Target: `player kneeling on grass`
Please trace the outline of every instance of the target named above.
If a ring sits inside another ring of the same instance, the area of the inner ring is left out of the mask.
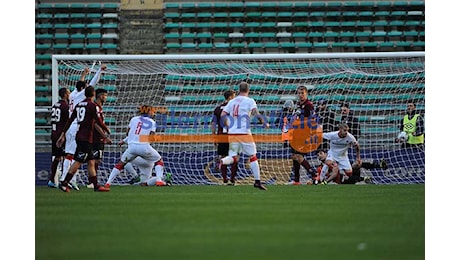
[[[135,158],[140,157],[144,159],[150,163],[149,169],[143,174],[150,174],[154,165],[156,174],[155,186],[166,186],[166,184],[163,180],[164,168],[164,163],[159,153],[150,145],[151,139],[155,135],[156,127],[156,122],[151,118],[154,114],[154,108],[151,106],[144,105],[139,108],[139,115],[131,118],[127,131],[127,138],[128,148],[122,155],[120,160],[114,167],[105,185],[106,187],[110,187],[113,181],[120,172],[125,166],[128,163],[134,160]],[[125,143],[120,141],[119,145]]]

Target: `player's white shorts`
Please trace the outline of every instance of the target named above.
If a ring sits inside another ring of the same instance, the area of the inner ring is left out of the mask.
[[[153,163],[159,161],[161,158],[160,154],[149,144],[144,144],[130,143],[127,150],[123,153],[121,157],[121,161],[125,163],[130,162],[139,156],[146,160],[146,161],[153,162]]]
[[[257,153],[256,146],[253,140],[251,135],[229,135],[229,156],[233,157],[238,155],[242,153],[249,156],[254,155]],[[252,141],[253,142],[249,142],[247,141]]]
[[[76,140],[76,135],[78,128],[78,124],[74,123],[73,122],[66,133],[65,152],[65,153],[70,154],[75,154],[76,148],[77,147]]]
[[[340,158],[336,159],[334,158],[328,153],[327,159],[325,160],[331,160],[337,162],[337,163],[339,170],[350,171],[352,170],[351,163],[350,165],[350,160],[347,158]]]

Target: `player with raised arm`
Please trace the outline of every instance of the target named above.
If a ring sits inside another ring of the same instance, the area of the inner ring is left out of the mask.
[[[94,187],[94,191],[100,191],[105,192],[111,190],[97,184],[97,179],[93,147],[93,143],[94,131],[98,131],[98,128],[94,128],[97,123],[103,131],[110,133],[110,131],[98,115],[97,106],[93,101],[95,95],[95,91],[94,87],[90,86],[84,89],[86,99],[78,103],[75,107],[71,116],[67,121],[61,134],[56,146],[61,147],[65,140],[66,134],[74,120],[76,120],[78,125],[75,140],[77,145],[75,152],[75,159],[69,168],[68,172],[64,180],[60,182],[59,187],[63,192],[70,192],[69,183],[82,164],[87,163],[88,178],[90,183],[92,183]]]
[[[65,155],[64,147],[57,147],[56,143],[69,117],[69,97],[70,93],[69,89],[65,88],[60,88],[58,92],[60,100],[53,105],[51,111],[51,123],[52,129],[51,133],[52,147],[52,159],[51,172],[48,183],[48,187],[53,188],[57,188],[58,186],[55,182],[55,178],[59,164],[63,162]]]
[[[95,86],[99,81],[102,71],[106,69],[106,65],[102,65],[97,71],[91,81],[88,85],[85,79],[88,74],[89,74],[90,70],[89,68],[85,68],[81,75],[80,80],[76,83],[76,87],[71,93],[69,99],[69,116],[72,114],[77,104],[86,99],[84,90],[87,86],[91,86],[95,87]],[[76,149],[77,144],[75,140],[78,124],[76,120],[73,121],[66,135],[65,152],[66,153],[65,158],[63,165],[63,173],[60,179],[62,182],[66,177],[67,173],[70,166],[74,160],[74,156]],[[79,188],[76,182],[76,174],[74,177],[69,183],[72,189],[79,190]]]
[[[220,142],[227,133],[227,128],[222,126],[221,120],[221,116],[223,108],[227,105],[229,101],[235,97],[235,91],[231,90],[226,90],[224,94],[225,101],[214,109],[213,120],[211,126],[212,130],[212,134],[218,136],[219,142],[216,142],[217,148],[218,159],[219,161],[223,158],[228,155],[229,147],[228,137],[222,142]],[[238,165],[236,161],[231,164],[231,172],[230,183],[228,183],[227,169],[227,165],[220,164],[220,169],[222,176],[224,184],[235,185],[235,179]]]
[[[164,164],[161,156],[150,144],[150,138],[154,137],[156,130],[156,123],[152,118],[155,110],[152,106],[142,105],[139,110],[139,115],[135,116],[131,118],[126,132],[127,134],[128,149],[121,155],[120,161],[114,166],[108,179],[105,185],[106,187],[110,187],[113,181],[127,163],[133,161],[135,158],[140,157],[150,162],[154,167],[157,179],[153,185],[160,186],[166,186],[166,184],[163,180],[164,168]],[[148,172],[143,174],[151,174],[152,167]]]
[[[112,140],[108,136],[107,132],[102,135],[101,132],[103,132],[102,129],[98,131],[94,131],[94,135],[93,139],[94,141],[93,145],[94,157],[96,161],[95,166],[96,171],[98,170],[99,166],[102,162],[103,152],[106,144],[111,144]],[[98,116],[104,123],[104,118],[103,105],[107,99],[108,95],[106,90],[102,88],[96,89],[96,96],[95,103],[97,106]],[[97,124],[95,127],[99,127]]]
[[[323,138],[324,138],[330,141],[330,147],[327,155],[326,162],[327,166],[332,169],[333,173],[331,178],[329,181],[339,174],[340,169],[341,171],[342,169],[347,176],[351,176],[353,171],[348,156],[348,150],[351,146],[355,149],[356,157],[356,161],[359,165],[361,162],[359,144],[356,139],[352,134],[348,132],[349,128],[347,124],[341,123],[340,122],[338,131],[323,133]],[[323,184],[327,184],[328,180],[322,182]]]
[[[255,100],[249,97],[249,84],[245,82],[241,82],[239,86],[239,95],[233,99],[229,101],[227,105],[223,108],[221,115],[225,123],[224,127],[228,127],[229,143],[229,149],[228,156],[222,158],[220,162],[225,165],[229,165],[239,161],[239,153],[243,153],[249,157],[250,163],[250,167],[255,179],[254,187],[262,190],[266,190],[265,186],[261,184],[260,177],[260,169],[256,154],[256,146],[251,133],[250,120],[251,116],[256,116],[266,129],[270,126],[259,113],[257,107]]]

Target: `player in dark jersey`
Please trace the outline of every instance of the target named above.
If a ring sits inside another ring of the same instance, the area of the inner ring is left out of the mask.
[[[52,148],[52,158],[51,171],[48,183],[48,187],[53,188],[57,188],[58,186],[55,182],[55,178],[58,166],[63,160],[65,155],[64,147],[57,147],[56,143],[59,138],[59,136],[63,129],[69,117],[69,102],[70,90],[66,88],[61,88],[58,92],[60,100],[53,105],[51,111],[51,124],[52,128],[51,132]]]
[[[308,98],[308,92],[306,86],[301,85],[297,89],[297,94],[299,98],[294,113],[293,120],[298,120],[302,121],[306,120],[315,113],[314,105]],[[308,161],[303,158],[304,154],[295,150],[291,147],[292,156],[293,162],[293,167],[294,177],[292,181],[285,184],[289,185],[300,185],[300,167],[301,165],[306,169],[309,174],[313,176],[315,175],[315,171],[308,162]]]
[[[112,140],[108,137],[108,133],[103,135],[99,132],[103,131],[102,129],[98,131],[94,131],[93,142],[93,156],[95,160],[95,167],[96,173],[99,166],[102,162],[103,153],[105,144],[111,144]],[[103,105],[108,97],[107,90],[100,88],[96,90],[96,96],[95,103],[97,106],[97,113],[102,122],[104,121]],[[95,123],[95,127],[99,127],[99,125]]]
[[[59,139],[57,142],[58,147],[62,146],[65,139],[65,134],[69,128],[73,120],[77,118],[78,130],[76,134],[76,138],[77,146],[75,154],[75,162],[70,167],[67,176],[59,185],[60,189],[65,192],[70,192],[68,184],[82,163],[87,163],[88,176],[89,182],[93,184],[94,188],[94,191],[109,191],[111,190],[97,184],[97,178],[95,168],[95,162],[92,144],[93,146],[94,131],[98,131],[99,128],[95,127],[97,123],[103,131],[101,134],[110,133],[109,128],[104,123],[98,115],[97,105],[92,100],[95,95],[95,91],[94,87],[90,86],[85,89],[85,95],[86,99],[77,104],[71,116],[67,122]]]
[[[212,133],[218,136],[219,139],[217,143],[216,142],[217,147],[218,161],[228,155],[229,145],[228,139],[223,141],[219,138],[224,138],[227,133],[227,129],[223,129],[223,122],[221,122],[221,114],[223,109],[227,104],[230,100],[234,98],[236,94],[234,90],[226,90],[224,94],[225,101],[214,109],[212,127]],[[231,166],[231,172],[230,183],[228,183],[227,172],[227,165],[221,164],[219,168],[221,172],[224,184],[233,185],[235,184],[235,180],[237,169],[237,162],[234,162]]]

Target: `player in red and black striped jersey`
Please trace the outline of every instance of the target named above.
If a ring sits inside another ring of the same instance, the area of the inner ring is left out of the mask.
[[[57,146],[62,146],[65,139],[65,134],[69,128],[73,120],[77,119],[78,127],[76,135],[77,148],[75,154],[75,162],[71,165],[65,178],[59,185],[60,189],[66,192],[70,191],[68,185],[69,182],[82,163],[87,163],[88,176],[89,182],[93,184],[94,188],[94,191],[107,191],[111,190],[97,184],[97,178],[95,168],[95,162],[93,150],[94,135],[94,131],[99,131],[95,124],[98,124],[103,131],[101,134],[110,133],[109,128],[104,123],[98,115],[97,105],[92,100],[95,95],[94,87],[90,86],[85,88],[85,95],[86,99],[77,104],[71,116],[67,122],[59,139],[57,142]]]
[[[302,121],[306,120],[315,113],[314,105],[308,98],[308,91],[306,87],[302,85],[297,88],[297,94],[299,98],[294,113],[293,120],[298,120]],[[311,175],[315,175],[315,171],[308,162],[308,161],[303,158],[304,154],[297,151],[291,147],[292,157],[293,161],[293,165],[294,179],[290,182],[285,184],[292,185],[300,185],[300,166],[302,165]]]
[[[223,127],[224,125],[221,119],[221,115],[223,108],[227,105],[229,101],[235,97],[236,93],[232,90],[226,90],[224,94],[225,101],[214,109],[212,125],[212,134],[220,136],[227,134],[227,129]],[[235,185],[235,180],[237,169],[237,162],[233,162],[231,166],[231,172],[230,183],[228,183],[227,172],[227,165],[220,164],[220,169],[222,176],[224,184]],[[228,155],[229,147],[228,138],[226,142],[216,142],[217,147],[218,161]]]
[[[70,90],[66,88],[61,88],[58,92],[60,100],[53,105],[51,111],[51,124],[52,128],[51,132],[52,148],[52,158],[51,171],[48,183],[48,187],[53,188],[57,188],[57,184],[55,182],[55,178],[57,170],[59,164],[64,158],[65,154],[64,147],[57,147],[56,143],[69,117],[69,102]]]

